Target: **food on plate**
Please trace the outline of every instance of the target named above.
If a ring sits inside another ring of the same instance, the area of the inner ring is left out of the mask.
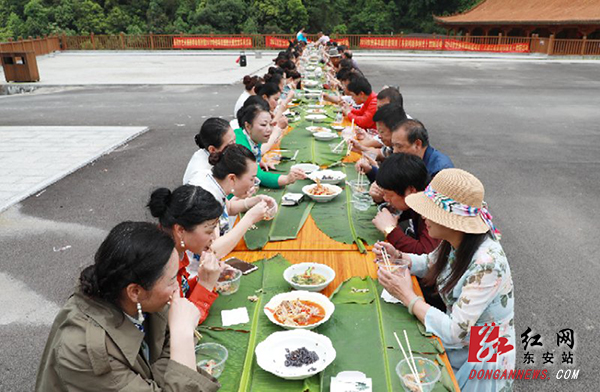
[[[324,283],[327,279],[323,275],[319,274],[313,272],[314,266],[310,266],[305,272],[301,274],[294,275],[291,280],[296,284],[307,285],[318,285]]]
[[[310,351],[304,347],[291,351],[286,348],[286,352],[285,357],[286,359],[284,363],[286,367],[300,367],[314,363],[319,360],[318,354],[314,351]]]
[[[317,183],[317,185],[307,191],[310,194],[316,196],[327,196],[334,195],[335,191],[319,183]]]
[[[284,325],[293,326],[306,326],[318,323],[326,316],[323,306],[311,301],[294,299],[296,300],[284,300],[274,309],[265,308],[272,312],[276,321]]]
[[[251,302],[257,302],[259,298],[257,297],[259,296],[253,295],[252,296],[248,296],[247,299]]]

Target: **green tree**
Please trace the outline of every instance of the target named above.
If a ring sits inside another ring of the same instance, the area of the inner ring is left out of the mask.
[[[25,24],[23,32],[28,36],[35,36],[47,34],[50,30],[49,9],[45,7],[41,0],[30,0],[24,7]]]
[[[116,34],[122,32],[126,31],[131,22],[131,18],[120,6],[114,6],[110,11],[107,16],[106,21],[106,28],[108,33]]]
[[[239,33],[245,20],[247,5],[241,0],[209,0],[201,10],[197,18],[197,22],[203,25],[210,26],[214,29],[214,32]]]
[[[91,0],[79,0],[76,4],[76,18],[74,22],[74,25],[79,33],[87,34],[92,33],[104,33],[106,28],[104,10],[99,4],[94,2]]]
[[[279,25],[283,27],[287,32],[291,33],[299,31],[299,29],[306,26],[309,20],[308,13],[301,0],[286,0],[286,6],[285,10],[280,16],[279,21]]]

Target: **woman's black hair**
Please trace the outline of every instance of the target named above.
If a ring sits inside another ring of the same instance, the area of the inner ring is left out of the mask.
[[[211,154],[209,158],[209,163],[213,165],[212,170],[213,176],[222,181],[228,174],[233,174],[237,177],[239,177],[246,173],[248,169],[248,161],[256,162],[256,158],[252,152],[245,146],[237,144],[233,144],[224,148],[223,151]]]
[[[204,222],[218,218],[223,213],[223,207],[214,197],[211,193],[197,186],[189,185],[182,185],[172,192],[166,188],[161,188],[157,189],[153,192],[147,205],[153,217],[158,217],[161,227],[171,229],[176,223],[188,231],[192,231],[198,225]]]
[[[429,269],[423,280],[425,285],[437,287],[437,292],[444,294],[450,293],[467,270],[475,254],[490,232],[480,234],[475,234],[465,233],[461,242],[458,248],[455,252],[455,259],[449,276],[442,282],[438,285],[437,281],[439,276],[446,266],[448,262],[448,258],[451,250],[451,244],[447,241],[442,241],[436,252],[437,256],[435,262]]]
[[[245,102],[243,106],[238,111],[236,115],[238,122],[239,128],[244,128],[245,122],[252,123],[258,114],[263,111],[270,112],[270,107],[267,101],[263,99],[261,95],[256,95],[248,98]]]
[[[284,70],[277,66],[278,67],[269,67],[267,74],[264,75],[265,78],[268,75],[279,74],[283,74],[284,72]]]
[[[204,149],[208,149],[209,146],[213,146],[218,149],[223,145],[223,137],[231,127],[225,119],[214,117],[206,120],[203,124],[198,134],[195,135],[194,139],[199,148]]]
[[[301,78],[301,74],[298,72],[294,70],[291,70],[286,72],[286,77],[289,78],[295,79],[299,79]]]
[[[276,85],[279,86],[279,83],[284,79],[284,75],[282,74],[277,73],[275,74],[269,74],[265,75],[264,82],[265,80],[265,84],[271,83]]]
[[[155,224],[144,222],[135,222],[127,221],[119,224],[111,230],[96,252],[93,265],[87,267],[81,272],[79,280],[83,293],[91,298],[104,300],[119,307],[119,301],[123,290],[131,283],[137,284],[146,290],[150,290],[163,274],[166,265],[174,250],[174,242],[169,234],[159,229]]]
[[[280,88],[279,88],[278,84],[270,82],[267,82],[260,87],[260,89],[256,90],[256,94],[262,97],[264,94],[268,97],[270,97],[277,94],[281,92]]]
[[[386,158],[381,165],[377,174],[376,181],[379,186],[384,189],[393,191],[402,196],[406,193],[406,189],[411,186],[415,188],[417,192],[424,191],[430,180],[428,172],[424,162],[420,157],[411,154],[401,153],[395,153]]]
[[[262,80],[259,76],[254,75],[254,76],[247,75],[243,77],[243,82],[246,91],[251,91],[257,83],[258,82]]]

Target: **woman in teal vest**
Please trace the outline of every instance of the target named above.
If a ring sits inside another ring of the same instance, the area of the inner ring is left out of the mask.
[[[275,167],[262,161],[262,156],[261,145],[269,140],[272,132],[271,124],[272,118],[268,104],[263,100],[259,100],[254,97],[247,102],[238,113],[238,121],[241,128],[235,129],[236,139],[236,143],[246,146],[254,155],[259,165],[257,176],[261,180],[261,185],[270,188],[279,188],[291,184],[300,179],[306,178],[305,173],[299,169],[293,169],[286,175],[271,172],[267,171]]]

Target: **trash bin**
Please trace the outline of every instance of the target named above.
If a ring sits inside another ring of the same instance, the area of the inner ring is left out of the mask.
[[[240,56],[240,62],[239,60],[240,67],[246,67],[247,65],[247,58],[245,52],[246,51],[241,51]]]
[[[0,53],[0,57],[4,72],[6,81],[9,82],[36,82],[40,80],[35,53],[33,52],[6,52]]]

